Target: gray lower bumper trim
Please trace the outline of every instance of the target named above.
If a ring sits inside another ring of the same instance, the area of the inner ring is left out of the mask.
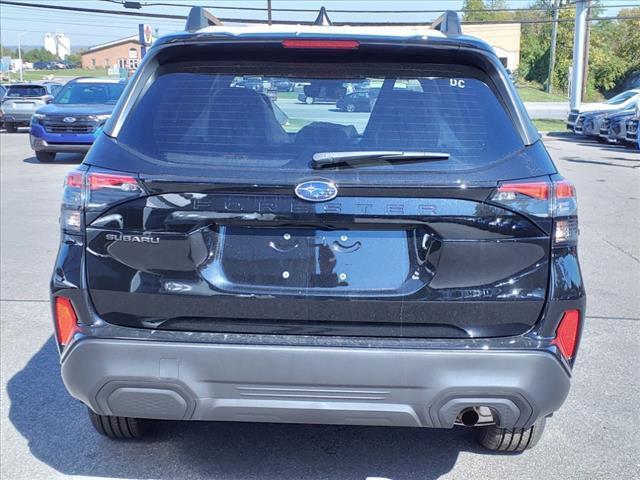
[[[89,151],[92,145],[90,144],[53,144],[46,141],[40,138],[31,136],[30,139],[31,146],[34,151],[59,152],[61,153],[65,152],[72,153],[76,152],[79,153],[85,153]]]
[[[78,341],[64,357],[62,365],[63,380],[70,393],[100,414],[163,419],[245,421],[410,426],[451,427],[460,411],[469,406],[487,406],[492,408],[500,425],[506,427],[524,427],[560,408],[568,393],[570,381],[566,371],[551,353],[540,351],[481,351],[401,350],[349,348],[225,345],[86,338]]]
[[[5,112],[2,120],[6,123],[29,123],[34,112],[7,113]]]

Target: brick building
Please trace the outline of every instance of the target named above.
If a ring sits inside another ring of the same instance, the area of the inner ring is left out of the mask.
[[[109,69],[116,65],[120,68],[133,69],[137,68],[141,58],[141,45],[137,35],[109,42],[94,46],[81,53],[82,64],[82,68],[87,69]]]

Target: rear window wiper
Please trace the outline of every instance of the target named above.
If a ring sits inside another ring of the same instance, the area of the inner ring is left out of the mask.
[[[440,152],[414,151],[342,151],[340,152],[319,152],[314,154],[312,158],[312,166],[314,169],[342,164],[352,166],[386,161],[391,162],[418,161],[432,161],[445,160],[449,158],[451,154]]]

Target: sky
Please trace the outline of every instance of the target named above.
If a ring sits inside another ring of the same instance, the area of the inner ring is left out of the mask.
[[[6,46],[17,46],[19,35],[22,46],[42,46],[44,33],[62,31],[70,38],[72,47],[90,46],[137,34],[137,23],[148,23],[157,28],[160,35],[183,29],[185,23],[180,20],[128,18],[102,14],[56,11],[0,4],[0,43]],[[431,10],[460,9],[464,0],[272,0],[272,8],[300,8],[317,10],[324,5],[327,9],[380,10]],[[156,1],[184,4],[184,6],[146,6],[139,12],[187,15],[190,5],[259,7],[266,8],[267,0],[142,0],[149,3]],[[426,22],[438,17],[437,13],[391,14],[349,14],[330,13],[331,20],[340,21],[407,21]],[[124,11],[123,6],[98,0],[17,0],[27,3],[73,6],[118,11]],[[266,12],[239,11],[210,8],[213,14],[222,17],[265,18]],[[274,12],[274,19],[287,19],[314,20],[316,13]],[[615,5],[640,6],[640,0],[600,0],[605,5]],[[533,0],[506,0],[509,8],[526,8]],[[616,15],[620,7],[606,8],[606,15]]]

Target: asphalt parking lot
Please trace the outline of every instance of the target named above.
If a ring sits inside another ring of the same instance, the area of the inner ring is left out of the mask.
[[[231,479],[463,479],[496,478],[628,479],[640,477],[638,450],[640,439],[640,152],[613,146],[604,146],[564,135],[548,136],[544,140],[561,173],[575,182],[579,196],[581,231],[580,243],[582,267],[588,292],[588,316],[570,396],[563,408],[548,422],[545,435],[536,449],[517,455],[492,455],[476,446],[468,429],[438,430],[396,428],[234,423],[163,423],[153,437],[145,442],[115,443],[97,435],[91,428],[84,407],[67,395],[60,379],[48,305],[48,283],[58,243],[57,220],[61,187],[65,173],[81,160],[79,156],[63,155],[53,164],[38,164],[30,150],[26,133],[1,134],[1,309],[0,336],[2,393],[1,397],[0,478],[5,479],[53,479],[72,475],[78,478]]]

